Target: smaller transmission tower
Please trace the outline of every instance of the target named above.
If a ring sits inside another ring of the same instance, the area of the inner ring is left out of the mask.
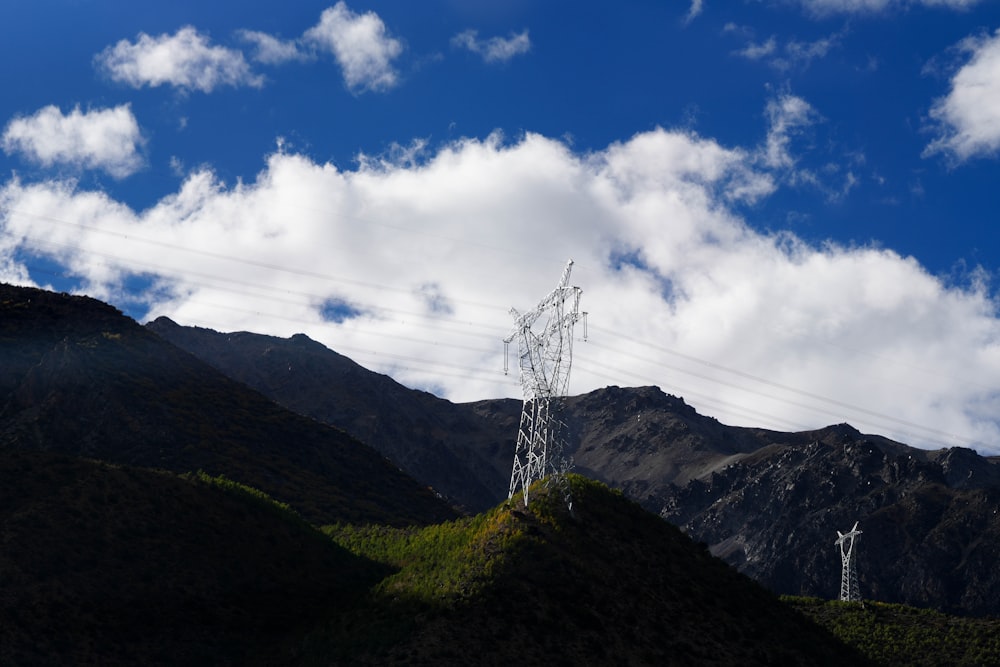
[[[858,522],[856,521],[851,531],[845,534],[837,530],[838,538],[835,543],[839,548],[842,560],[842,572],[840,596],[841,601],[857,602],[861,600],[859,591],[858,580],[854,549],[857,537],[863,532],[858,529]]]
[[[511,312],[515,320],[513,331],[504,341],[505,347],[517,337],[520,377],[524,398],[509,489],[509,500],[519,490],[523,490],[524,501],[527,506],[529,486],[550,472],[563,473],[561,429],[563,424],[559,419],[559,397],[564,396],[568,386],[572,354],[573,326],[580,317],[578,309],[582,288],[568,286],[573,263],[571,259],[564,269],[558,286],[532,310],[522,314],[512,307]]]

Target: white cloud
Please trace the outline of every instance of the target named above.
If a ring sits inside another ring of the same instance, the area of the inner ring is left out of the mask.
[[[348,88],[353,91],[384,91],[398,84],[398,74],[391,62],[403,51],[402,43],[389,35],[381,18],[374,12],[359,14],[352,12],[342,0],[321,14],[319,23],[305,32],[302,39],[309,44],[332,53],[341,67]]]
[[[685,23],[690,23],[703,12],[703,0],[691,0],[691,4],[688,12],[685,17]]]
[[[734,52],[738,56],[751,60],[759,60],[764,61],[770,66],[781,71],[796,70],[803,70],[809,67],[813,60],[825,57],[832,49],[839,45],[843,32],[838,32],[824,38],[809,42],[793,40],[786,42],[782,48],[775,37],[771,37],[763,43],[749,41],[745,47]],[[727,26],[725,32],[739,33],[739,28]],[[744,28],[742,33],[752,35],[752,31]]]
[[[297,40],[282,40],[272,35],[260,31],[240,30],[237,34],[242,39],[254,45],[255,51],[252,57],[255,61],[267,64],[282,64],[288,62],[307,60],[312,56],[302,50]]]
[[[117,178],[125,178],[142,167],[143,161],[138,149],[144,143],[138,123],[128,104],[112,108],[83,111],[77,106],[68,114],[63,114],[58,107],[51,105],[40,109],[33,115],[16,118],[9,122],[2,136],[3,150],[8,153],[19,153],[29,160],[47,167],[55,165],[68,165],[79,168],[103,170]]]
[[[769,101],[766,108],[766,114],[769,126],[766,142],[762,157],[765,164],[772,169],[788,169],[796,162],[789,149],[793,137],[817,121],[818,115],[812,106],[802,98],[791,94],[785,94]]]
[[[253,73],[240,51],[218,46],[211,46],[208,37],[189,26],[180,29],[173,35],[163,34],[155,38],[142,32],[134,43],[124,40],[108,47],[95,57],[95,64],[114,80],[136,88],[147,86],[155,87],[166,84],[185,90],[196,90],[208,93],[220,86],[241,86],[262,87],[264,78]]]
[[[981,0],[798,0],[800,4],[809,12],[820,16],[832,14],[868,14],[879,13],[914,6],[919,6],[960,10],[968,10],[981,2]]]
[[[995,156],[1000,150],[1000,29],[995,34],[968,38],[957,46],[961,52],[968,54],[968,60],[951,79],[951,89],[948,95],[935,101],[930,111],[930,116],[937,124],[938,137],[928,145],[924,155],[943,153],[959,162],[978,156]]]
[[[531,45],[528,30],[516,34],[512,33],[508,38],[497,37],[481,40],[478,36],[478,31],[470,29],[455,35],[452,39],[452,45],[457,47],[464,48],[480,56],[488,63],[507,62],[517,55],[521,55],[530,51]]]
[[[751,60],[758,60],[771,55],[775,52],[777,44],[775,38],[771,37],[766,41],[760,44],[752,42],[748,43],[746,47],[736,52],[736,54]]]
[[[838,45],[840,40],[840,33],[810,42],[791,41],[786,44],[784,62],[786,68],[799,67],[807,67],[813,60],[825,57],[831,49]]]
[[[789,233],[761,234],[745,224],[738,211],[775,190],[774,170],[757,150],[732,148],[688,132],[657,129],[582,155],[562,142],[530,133],[510,143],[499,136],[462,140],[432,150],[423,144],[345,171],[298,154],[275,152],[254,180],[227,186],[207,169],[190,174],[177,192],[141,212],[65,181],[8,182],[0,191],[0,270],[17,272],[19,252],[44,255],[80,277],[93,295],[114,294],[125,277],[141,274],[154,285],[145,295],[151,316],[168,315],[181,323],[286,336],[299,331],[411,386],[441,388],[453,401],[519,395],[518,377],[502,375],[502,339],[512,327],[508,307],[529,308],[553,288],[568,257],[576,261],[572,282],[584,288],[582,309],[589,311],[589,341],[575,344],[572,393],[609,385],[657,384],[724,422],[794,430],[844,421],[918,445],[975,444],[985,451],[1000,452],[1000,325],[996,305],[978,279],[965,287],[944,284],[913,260],[882,249],[809,245]],[[811,107],[796,97],[784,96],[769,111],[774,142],[769,158],[780,172],[787,163],[787,147],[778,139],[809,119]]]

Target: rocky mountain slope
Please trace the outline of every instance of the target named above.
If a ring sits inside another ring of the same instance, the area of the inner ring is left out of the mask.
[[[863,596],[974,614],[1000,614],[999,584],[988,557],[1000,547],[1000,516],[994,512],[1000,492],[997,462],[961,448],[928,452],[839,425],[811,432],[787,433],[723,425],[655,387],[607,388],[565,400],[565,417],[569,427],[569,451],[577,471],[624,490],[628,496],[680,526],[727,561],[777,592],[833,598],[839,593],[840,558],[834,545],[836,534],[861,521],[857,563]],[[520,401],[504,399],[455,405],[402,387],[390,379],[371,373],[300,335],[288,340],[250,334],[221,334],[158,320],[148,326],[228,374],[249,382],[276,401],[363,437],[418,478],[475,511],[506,496]],[[367,395],[391,397],[391,403],[355,401],[355,386]],[[350,373],[316,370],[334,362],[350,369]],[[281,374],[268,369],[267,355],[281,360]],[[394,438],[379,440],[379,429],[394,429]],[[297,348],[309,346],[309,357],[298,356]],[[297,402],[295,396],[309,396],[308,403]],[[310,373],[294,372],[308,365]]]
[[[1000,577],[991,563],[1000,541],[999,490],[996,465],[971,451],[958,448],[936,452],[910,451],[841,426],[778,441],[701,479],[692,480],[663,498],[662,515],[712,546],[712,551],[777,592],[837,597],[841,565],[834,543],[835,529],[846,531],[859,519],[861,530],[857,562],[862,594],[868,598],[974,614],[997,614]]]
[[[340,430],[284,409],[160,338],[112,308],[95,300],[0,284],[0,448],[55,452],[135,466],[183,472],[202,470],[213,475],[223,474],[273,495],[314,521],[375,521],[400,524],[433,522],[455,516],[454,511],[425,487],[404,474],[375,451]]]

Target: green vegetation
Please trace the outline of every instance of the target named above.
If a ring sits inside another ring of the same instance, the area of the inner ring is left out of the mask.
[[[389,595],[404,594],[428,603],[443,603],[471,597],[493,578],[497,565],[523,533],[511,524],[509,512],[502,507],[477,516],[425,527],[392,528],[387,526],[369,526],[359,527],[346,525],[328,526],[323,530],[341,545],[360,556],[397,568],[397,572],[379,584],[377,592]]]
[[[303,521],[300,516],[289,504],[275,500],[268,494],[256,488],[233,480],[223,475],[212,476],[200,470],[194,473],[187,473],[179,475],[183,479],[203,483],[221,489],[226,492],[245,499],[261,507],[273,511],[279,515],[299,521]]]
[[[919,609],[902,605],[876,602],[852,603],[786,596],[781,599],[829,630],[845,643],[858,649],[877,664],[888,665],[932,666],[936,665],[967,666],[1000,665],[1000,620],[949,616],[933,610]]]
[[[525,536],[507,507],[501,506],[486,513],[430,526],[397,528],[383,525],[356,525],[340,524],[324,527],[323,531],[338,544],[357,556],[385,567],[388,575],[371,589],[366,599],[350,611],[335,616],[329,626],[314,634],[306,643],[305,662],[321,663],[328,657],[351,661],[364,654],[377,664],[395,646],[408,644],[421,628],[468,608],[494,583],[502,564],[515,550],[515,545]]]
[[[832,636],[696,545],[675,528],[600,483],[575,475],[567,476],[575,503],[569,512],[560,488],[535,485],[530,506],[506,503],[477,516],[419,528],[335,525],[323,529],[334,541],[354,554],[391,570],[358,605],[334,615],[301,643],[301,664],[465,664],[502,665],[514,663],[543,664],[557,658],[567,664],[657,664],[696,665],[833,664],[845,651]],[[846,655],[858,665],[866,662],[848,649]]]

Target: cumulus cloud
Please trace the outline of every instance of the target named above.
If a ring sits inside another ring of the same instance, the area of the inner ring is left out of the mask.
[[[374,12],[359,14],[352,12],[343,1],[323,11],[319,23],[303,33],[303,42],[332,53],[340,66],[349,89],[358,92],[387,90],[398,84],[398,73],[392,64],[404,48],[399,40],[390,36],[382,19]]]
[[[926,148],[925,155],[942,153],[959,162],[978,156],[995,156],[1000,148],[1000,29],[993,34],[969,37],[958,45],[958,50],[967,56],[967,62],[956,72],[951,80],[951,90],[947,95],[935,101],[930,111],[930,116],[937,125],[935,129],[938,136]]]
[[[728,146],[686,131],[655,129],[582,155],[561,141],[531,133],[510,142],[498,134],[395,155],[362,160],[350,171],[291,152],[274,152],[255,179],[228,185],[206,168],[190,174],[176,192],[141,211],[69,181],[7,182],[0,192],[0,271],[23,277],[25,256],[43,256],[79,278],[85,291],[112,296],[125,279],[140,277],[151,286],[143,295],[149,318],[166,314],[181,323],[286,336],[299,331],[411,386],[437,389],[455,401],[521,395],[517,377],[503,375],[502,340],[512,328],[508,308],[528,309],[553,288],[567,259],[576,260],[572,281],[583,288],[583,309],[589,311],[589,341],[576,343],[570,391],[577,393],[607,385],[656,384],[726,422],[791,430],[843,422],[922,446],[969,445],[1000,453],[1000,318],[982,281],[946,285],[911,259],[880,248],[809,245],[788,232],[764,234],[747,225],[738,211],[773,192],[787,153],[779,138],[811,114],[805,102],[787,95],[769,111],[774,142],[769,164],[758,151]]]
[[[129,104],[112,108],[83,111],[77,106],[68,114],[64,114],[57,106],[51,105],[40,109],[32,115],[16,118],[8,123],[1,140],[4,152],[21,154],[28,160],[43,166],[66,165],[78,168],[103,170],[116,178],[127,177],[142,167],[143,161],[138,149],[143,143],[141,131]]]
[[[186,26],[172,35],[164,34],[154,37],[141,32],[135,42],[123,40],[105,49],[95,57],[95,64],[113,80],[134,87],[170,85],[183,90],[196,90],[208,93],[220,86],[239,86],[261,87],[264,82],[263,77],[252,72],[241,51],[218,46],[212,46],[208,37],[200,33],[194,27]]]
[[[506,38],[494,37],[484,40],[480,39],[476,30],[470,29],[455,35],[452,39],[452,45],[460,48],[464,48],[480,56],[488,63],[495,63],[506,62],[517,56],[530,51],[531,43],[527,29],[517,34],[513,33]]]

